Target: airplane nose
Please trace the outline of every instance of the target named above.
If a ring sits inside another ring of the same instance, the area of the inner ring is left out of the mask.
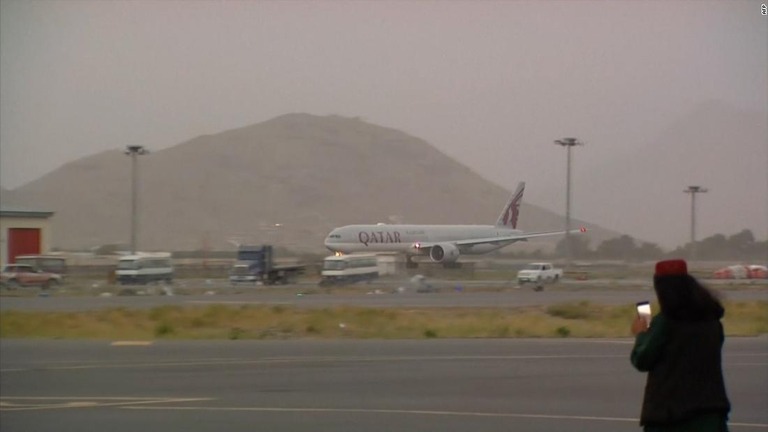
[[[335,250],[332,246],[333,241],[330,236],[328,238],[327,236],[324,242],[324,246],[328,249],[333,252],[335,252]]]

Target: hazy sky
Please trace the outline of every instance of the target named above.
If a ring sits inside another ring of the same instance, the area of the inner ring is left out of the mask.
[[[574,216],[668,245],[686,241],[688,217],[683,204],[673,234],[656,229],[632,230],[640,223],[616,208],[594,209],[585,190],[578,188],[579,175],[612,160],[630,157],[644,141],[703,103],[716,102],[768,118],[768,17],[761,15],[761,1],[569,1],[440,1],[182,1],[0,1],[0,183],[7,188],[17,187],[82,156],[135,143],[159,150],[197,136],[254,124],[291,112],[357,117],[419,137],[510,190],[519,179],[528,181],[526,200],[563,213],[565,152],[551,143],[555,139],[574,135],[588,144],[574,152]],[[736,209],[750,214],[745,226],[725,218],[701,223],[701,236],[750,228],[760,237],[768,235],[768,173],[753,185],[759,198],[753,208]],[[768,172],[768,142],[754,142],[754,150]],[[686,183],[670,178],[670,187],[683,203]],[[716,196],[702,199],[716,205]]]

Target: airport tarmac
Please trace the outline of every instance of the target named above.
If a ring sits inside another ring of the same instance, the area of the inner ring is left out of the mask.
[[[167,292],[161,287],[136,287],[137,292],[145,292],[149,295],[118,296],[114,295],[104,296],[97,292],[75,294],[52,291],[43,295],[19,297],[7,296],[0,299],[0,310],[78,311],[120,307],[129,308],[148,308],[170,305],[182,306],[216,304],[244,305],[277,305],[320,308],[344,305],[366,307],[518,307],[582,301],[611,305],[632,304],[638,301],[655,299],[655,294],[650,286],[587,284],[558,284],[546,286],[543,291],[536,292],[529,286],[519,288],[515,285],[498,286],[499,281],[454,281],[440,283],[440,292],[420,293],[410,288],[399,290],[402,284],[390,283],[379,283],[350,288],[318,289],[316,285],[303,284],[274,287],[242,286],[234,288],[223,282],[211,284],[193,294],[187,293],[177,285]],[[754,285],[714,286],[725,300],[768,300],[768,284]]]
[[[56,341],[0,340],[0,419],[3,431],[93,431],[132,432],[138,430],[188,431],[283,431],[287,432],[362,431],[519,431],[639,431],[638,419],[645,375],[634,370],[628,360],[632,340],[576,340],[484,339],[480,340],[354,341],[169,341],[146,343],[126,341]],[[768,338],[727,338],[724,351],[725,382],[733,405],[731,431],[768,431]]]

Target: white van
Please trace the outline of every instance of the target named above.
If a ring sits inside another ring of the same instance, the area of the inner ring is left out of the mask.
[[[57,274],[63,277],[67,272],[67,264],[65,256],[55,255],[20,255],[15,257],[15,264],[25,264],[33,266],[35,269]]]
[[[353,283],[363,281],[370,281],[379,277],[380,273],[380,269],[376,255],[350,254],[352,255],[330,256],[325,258],[322,269],[320,285]]]
[[[117,282],[124,285],[129,284],[145,284],[155,282],[161,282],[172,283],[174,272],[170,253],[160,252],[158,253],[141,253],[134,255],[129,255],[121,257],[115,271]]]

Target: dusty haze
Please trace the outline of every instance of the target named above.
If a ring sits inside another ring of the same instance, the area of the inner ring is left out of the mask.
[[[407,2],[186,2],[2,1],[0,5],[0,179],[3,188],[17,188],[75,159],[136,143],[158,151],[195,137],[262,122],[287,113],[339,114],[402,130],[428,142],[507,190],[523,179],[536,191],[525,200],[562,213],[564,209],[565,152],[551,141],[575,135],[587,144],[574,152],[572,216],[669,247],[687,242],[690,212],[685,186],[701,184],[711,190],[699,200],[698,238],[750,228],[762,240],[768,235],[768,18],[760,14],[761,1],[703,2]]]
[[[269,243],[314,253],[325,251],[324,238],[334,227],[350,224],[380,222],[493,224],[511,194],[435,149],[426,142],[394,129],[385,128],[349,117],[288,114],[255,125],[204,136],[141,157],[137,243],[141,250],[233,250],[236,243]],[[105,244],[123,243],[130,235],[130,186],[124,181],[131,176],[122,151],[112,150],[77,160],[8,193],[3,202],[23,208],[45,208],[54,211],[52,245],[67,250],[81,250]],[[519,228],[528,231],[551,231],[563,229],[563,217],[523,201],[520,211]],[[517,251],[551,250],[559,238],[549,237],[515,245]],[[590,224],[586,240],[596,245],[619,234]],[[538,193],[533,187],[528,187],[528,196]],[[575,219],[574,227],[584,223]],[[434,172],[442,173],[437,181]]]

